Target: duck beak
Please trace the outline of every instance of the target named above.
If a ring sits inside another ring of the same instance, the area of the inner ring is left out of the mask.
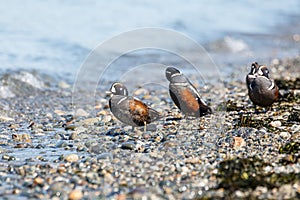
[[[250,75],[247,76],[249,80],[250,78],[251,80],[257,78],[257,75],[248,74]]]

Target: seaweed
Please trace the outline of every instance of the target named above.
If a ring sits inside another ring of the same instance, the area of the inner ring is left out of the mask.
[[[221,180],[217,188],[224,188],[230,191],[234,191],[238,189],[244,190],[249,189],[254,189],[258,186],[264,186],[270,189],[277,187],[279,187],[284,184],[288,184],[293,183],[300,179],[300,173],[276,173],[272,171],[268,172],[265,171],[265,167],[272,165],[267,163],[260,159],[255,157],[251,157],[249,158],[238,158],[227,160],[221,162],[218,168],[218,172],[217,177]]]
[[[286,89],[284,90],[291,89],[300,89],[300,77],[296,78],[295,80],[291,80],[277,79],[274,80],[277,86],[281,89]]]
[[[294,154],[299,152],[300,150],[300,143],[298,142],[289,142],[279,148],[279,153],[282,154]]]
[[[300,122],[300,112],[298,111],[292,111],[288,117],[288,122]]]
[[[272,120],[268,118],[263,120],[262,119],[258,119],[254,118],[251,114],[240,114],[238,118],[236,119],[235,120],[235,128],[243,127],[247,127],[258,128],[265,127],[269,129],[271,129],[273,128],[269,126],[269,124],[271,121]]]
[[[231,100],[229,100],[225,102],[220,102],[222,103],[218,104],[215,110],[216,111],[224,111],[228,112],[235,111],[240,111],[244,109],[244,107],[243,106],[239,106],[236,104],[238,103]]]

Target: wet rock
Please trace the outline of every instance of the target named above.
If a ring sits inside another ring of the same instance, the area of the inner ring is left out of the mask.
[[[288,132],[280,132],[279,136],[280,134],[280,138],[281,137],[286,140],[290,138],[291,136],[292,135]]]
[[[296,197],[296,192],[292,185],[288,184],[286,184],[279,187],[279,193],[283,200],[284,199],[292,199]]]
[[[93,153],[100,154],[104,152],[106,150],[101,146],[103,145],[97,144],[94,145],[89,148],[89,149],[91,153]]]
[[[44,181],[45,180],[40,177],[36,177],[33,182],[34,185],[43,186],[44,182]]]
[[[63,89],[67,89],[71,87],[69,84],[64,81],[60,81],[58,84],[59,87]]]
[[[74,189],[76,190],[72,190],[69,194],[68,199],[71,200],[78,200],[82,199],[83,195],[82,190],[78,189]]]
[[[62,110],[54,110],[54,113],[61,116],[66,115],[66,112]]]
[[[75,130],[74,132],[72,132],[69,138],[69,140],[73,140],[77,139],[78,134]]]
[[[246,146],[246,144],[245,140],[241,137],[234,137],[234,144],[233,145],[235,148],[240,147]]]
[[[93,125],[98,122],[99,122],[99,118],[90,118],[83,120],[83,124],[86,125]]]
[[[65,141],[60,141],[55,145],[57,149],[58,148],[63,148],[68,146],[68,143]]]
[[[293,122],[300,122],[300,112],[298,111],[293,111],[288,117],[288,121]]]
[[[157,130],[157,128],[155,124],[150,124],[146,126],[146,130],[148,131],[152,131],[153,132]]]
[[[75,116],[78,117],[85,117],[89,116],[89,112],[88,114],[85,110],[81,109],[77,109],[75,113]]]
[[[31,140],[29,134],[26,133],[22,134],[14,134],[16,133],[12,134],[12,139],[18,142],[29,142],[30,144]]]
[[[3,156],[2,154],[2,158],[3,160],[12,161],[16,160],[16,157],[4,154]]]
[[[279,148],[279,153],[294,154],[299,152],[300,150],[300,143],[298,142],[289,142],[285,144]]]
[[[97,159],[104,160],[113,160],[113,154],[108,152],[104,152],[106,153],[101,153],[98,157],[97,155]]]
[[[27,95],[30,96],[38,91],[46,88],[46,86],[42,79],[38,74],[34,74],[30,72],[24,71],[20,71],[18,72],[14,72],[5,74],[1,77],[0,78],[0,97],[3,98],[11,98],[17,96],[23,96]]]
[[[4,121],[5,122],[10,121],[14,121],[14,119],[9,117],[0,115],[0,121]]]
[[[123,142],[121,145],[121,149],[130,150],[134,150],[136,145],[134,142],[130,141],[126,142]]]
[[[277,128],[281,126],[283,124],[279,121],[272,121],[270,124],[270,126],[275,127]]]
[[[74,130],[76,127],[76,125],[74,124],[69,124],[65,126],[65,130]]]
[[[79,160],[79,156],[76,154],[70,154],[66,156],[65,157],[65,161],[68,162],[77,162]]]

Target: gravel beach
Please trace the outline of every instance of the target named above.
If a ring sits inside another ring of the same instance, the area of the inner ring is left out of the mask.
[[[108,98],[99,98],[94,109],[97,116],[92,116],[83,109],[77,111],[77,115],[73,116],[72,103],[72,83],[57,80],[37,72],[26,71],[4,72],[0,75],[0,121],[1,125],[0,144],[0,199],[7,199],[128,199],[296,199],[300,197],[300,57],[279,60],[275,58],[269,65],[272,72],[271,76],[279,86],[282,98],[269,109],[260,109],[257,114],[248,97],[246,83],[238,78],[241,74],[232,74],[224,78],[223,88],[208,82],[205,88],[198,88],[200,92],[214,110],[213,114],[197,119],[185,119],[171,101],[168,91],[163,91],[140,88],[133,95],[150,104],[151,107],[167,116],[149,125],[145,133],[142,126],[132,131],[130,126],[122,125],[111,113],[108,106]],[[226,90],[226,97],[219,97]],[[213,99],[221,99],[216,104]],[[192,82],[198,77],[191,77]],[[111,83],[107,83],[108,90]]]

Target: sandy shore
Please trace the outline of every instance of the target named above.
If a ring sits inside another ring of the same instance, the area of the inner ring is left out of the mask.
[[[224,79],[224,88],[209,84],[200,91],[214,109],[214,113],[199,119],[189,119],[175,120],[182,115],[173,105],[166,91],[142,89],[136,91],[135,95],[147,102],[154,108],[168,116],[150,125],[147,132],[137,129],[132,132],[130,126],[125,126],[115,119],[109,111],[107,99],[98,99],[95,109],[97,116],[91,116],[84,110],[80,110],[77,117],[72,116],[72,85],[65,82],[54,82],[38,74],[31,73],[20,76],[33,76],[40,85],[40,89],[19,81],[15,74],[1,75],[1,81],[10,87],[2,86],[0,104],[0,121],[1,125],[0,144],[0,198],[15,199],[122,199],[175,199],[251,199],[291,199],[300,198],[300,168],[299,163],[300,135],[300,57],[288,59],[274,60],[270,63],[273,77],[281,89],[283,98],[269,109],[256,114],[252,104],[249,100],[245,83],[237,79],[240,74],[233,74]],[[12,89],[11,93],[5,93],[4,89]],[[213,99],[221,99],[216,104]],[[220,97],[226,90],[226,96]]]

